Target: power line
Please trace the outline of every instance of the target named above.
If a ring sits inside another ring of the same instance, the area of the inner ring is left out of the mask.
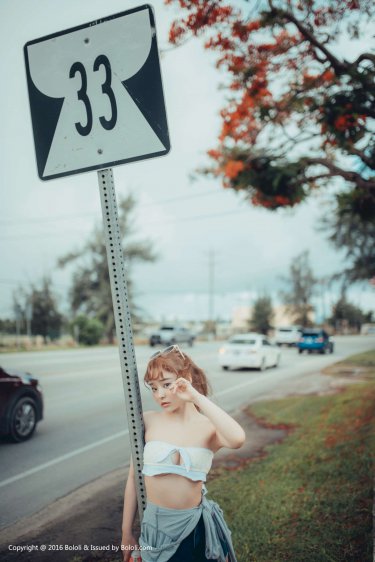
[[[31,284],[33,283],[29,281],[29,279],[18,280],[4,279],[0,279],[0,284],[14,285],[18,285],[24,283],[25,281]],[[54,287],[57,287],[65,289],[69,289],[71,285],[58,283],[53,283]]]
[[[79,213],[81,214],[67,215],[60,215],[53,217],[47,217],[21,218],[6,219],[0,220],[0,226],[10,226],[14,223],[29,224],[38,223],[45,223],[87,218],[100,217],[99,213]],[[210,195],[217,195],[217,192],[211,190],[211,191],[198,194],[194,194],[166,199],[161,201],[139,204],[137,207],[141,209],[146,207],[162,205],[185,200],[204,197]]]
[[[189,217],[185,217],[168,220],[164,220],[150,221],[147,223],[150,225],[166,225],[179,223],[184,222],[190,222],[198,220],[206,219],[210,219],[237,214],[243,214],[248,213],[248,209],[240,210],[228,211],[217,213],[208,214]],[[52,237],[67,237],[73,234],[89,234],[81,230],[79,231],[71,231],[71,229],[68,233],[64,232],[46,232],[33,235],[27,235],[27,239],[44,238],[48,240]],[[25,240],[26,235],[13,235],[9,236],[5,236],[1,237],[1,240],[15,240],[20,239]]]

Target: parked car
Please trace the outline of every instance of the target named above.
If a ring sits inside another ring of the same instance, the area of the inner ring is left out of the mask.
[[[282,346],[282,345],[293,346],[297,345],[301,336],[302,330],[301,326],[286,326],[284,327],[276,328],[274,340],[276,344]]]
[[[334,349],[334,344],[329,335],[322,329],[317,328],[315,329],[304,329],[301,335],[300,339],[298,343],[298,351],[300,354],[307,350],[308,353],[317,352],[322,354],[327,353],[333,353]]]
[[[41,388],[38,380],[28,373],[23,373],[6,370],[0,367],[0,434],[9,436],[13,441],[18,442],[24,441],[30,438],[33,434],[39,421],[43,420],[43,397]]]
[[[227,370],[230,368],[256,368],[263,371],[268,367],[278,366],[281,356],[281,352],[279,348],[271,343],[268,338],[261,334],[253,333],[248,333],[240,335],[232,336],[219,351],[219,363],[223,370]]]
[[[162,325],[158,331],[151,334],[149,341],[151,347],[158,344],[165,346],[172,345],[178,343],[186,343],[191,346],[193,345],[195,339],[195,335],[189,330],[183,327],[176,326],[170,325]]]

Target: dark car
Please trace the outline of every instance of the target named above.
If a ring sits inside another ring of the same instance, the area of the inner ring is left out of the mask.
[[[28,373],[24,373],[6,370],[0,367],[0,434],[8,436],[15,442],[25,441],[31,437],[35,430],[37,423],[43,419],[43,395],[38,380]]]
[[[297,345],[300,355],[303,351],[307,351],[308,353],[317,352],[322,354],[327,353],[333,353],[334,349],[334,344],[331,340],[329,335],[324,330],[320,329],[304,329]]]

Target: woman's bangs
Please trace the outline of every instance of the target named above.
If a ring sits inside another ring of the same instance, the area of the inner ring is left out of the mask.
[[[148,365],[144,379],[145,382],[147,382],[159,379],[162,375],[164,370],[172,373],[177,374],[175,370],[171,366],[169,362],[164,358],[161,355],[150,361]]]

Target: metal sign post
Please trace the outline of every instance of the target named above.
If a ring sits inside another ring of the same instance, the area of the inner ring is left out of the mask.
[[[170,151],[170,145],[159,59],[154,12],[150,5],[145,4],[134,8],[30,41],[24,47],[26,73],[37,168],[40,179],[46,181],[91,170],[97,170],[99,183],[108,262],[126,405],[132,454],[134,465],[139,514],[141,518],[147,501],[141,470],[143,458],[143,426],[142,407],[134,349],[123,251],[120,234],[112,166],[164,155]]]
[[[142,413],[142,407],[132,332],[131,318],[127,288],[125,264],[120,232],[115,189],[112,168],[98,171],[98,176],[107,255],[116,328],[125,398],[128,423],[135,477],[139,514],[141,520],[146,506],[146,496],[142,472],[143,458],[144,427]]]

